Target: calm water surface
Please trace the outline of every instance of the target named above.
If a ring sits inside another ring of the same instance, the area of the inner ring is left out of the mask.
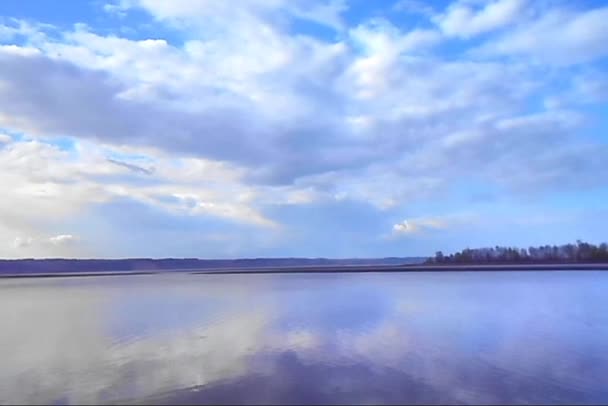
[[[168,275],[0,280],[0,403],[99,403],[118,402],[149,403],[452,403],[608,403],[608,272],[480,272],[396,274],[262,275]]]

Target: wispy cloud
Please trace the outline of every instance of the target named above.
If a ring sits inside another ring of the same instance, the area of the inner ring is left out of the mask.
[[[73,243],[79,239],[73,235],[69,234],[60,234],[62,235],[57,235],[49,238],[48,240],[51,244],[58,245],[62,245],[69,244]]]
[[[608,6],[581,12],[559,8],[546,10],[535,19],[519,25],[499,38],[490,41],[480,46],[476,53],[483,55],[502,55],[523,57],[534,61],[560,65],[573,65],[588,62],[608,55],[608,46],[605,40],[608,36],[608,29],[605,22],[608,17]]]
[[[3,133],[0,132],[0,144],[6,144],[11,142],[12,141],[12,137],[10,135]]]
[[[412,234],[417,233],[423,231],[427,229],[442,229],[447,227],[447,222],[439,218],[412,218],[414,219],[404,220],[398,224],[393,225],[393,232],[397,234]]]
[[[115,159],[109,158],[108,157],[108,162],[124,167],[134,172],[150,175],[154,172],[154,168],[146,168],[130,163],[120,161]]]
[[[14,238],[12,246],[17,249],[43,248],[52,246],[57,247],[65,247],[77,243],[79,238],[71,234],[61,234],[56,236],[44,237],[20,236]]]
[[[481,2],[482,6],[474,6],[475,2],[458,0],[452,3],[445,12],[434,17],[434,20],[446,35],[467,38],[487,32],[495,30],[516,22],[521,15],[525,7],[526,0],[493,0],[489,2]]]

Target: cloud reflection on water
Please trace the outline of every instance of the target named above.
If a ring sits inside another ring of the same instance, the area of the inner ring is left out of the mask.
[[[361,403],[554,403],[583,402],[600,403],[608,401],[608,358],[604,357],[608,335],[607,302],[600,294],[608,283],[608,274],[524,274],[495,275],[491,274],[420,275],[274,276],[212,276],[127,277],[19,284],[0,282],[0,318],[3,322],[0,346],[3,361],[0,367],[1,403],[95,403],[121,400],[192,403],[206,402]]]

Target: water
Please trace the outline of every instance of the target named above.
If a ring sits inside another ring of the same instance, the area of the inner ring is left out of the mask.
[[[476,403],[608,403],[608,272],[478,272],[401,274],[257,275],[166,275],[0,280],[0,403],[106,403],[111,402],[158,403]]]

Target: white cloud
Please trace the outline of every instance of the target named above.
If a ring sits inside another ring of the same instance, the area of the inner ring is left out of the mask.
[[[522,66],[495,63],[449,62],[423,55],[439,38],[437,33],[427,30],[401,31],[386,21],[379,20],[349,30],[349,41],[333,44],[291,37],[281,32],[256,28],[262,37],[252,37],[244,44],[229,36],[220,42],[188,41],[183,48],[172,47],[163,41],[134,41],[113,37],[104,37],[79,29],[66,35],[68,43],[44,42],[39,47],[54,56],[53,61],[37,60],[44,69],[57,72],[57,82],[63,81],[64,93],[72,92],[69,99],[82,101],[76,108],[95,101],[95,107],[73,117],[75,107],[32,105],[27,112],[37,111],[35,120],[10,106],[11,114],[3,117],[7,124],[37,134],[59,133],[102,140],[111,144],[137,143],[141,146],[160,148],[182,156],[189,155],[208,162],[229,161],[244,178],[243,182],[294,184],[299,179],[312,179],[327,172],[340,182],[332,193],[350,195],[376,202],[383,208],[393,205],[421,184],[441,183],[440,178],[431,173],[403,180],[403,174],[397,169],[405,151],[431,144],[449,128],[453,131],[468,127],[480,117],[495,117],[515,110],[533,91],[529,74]],[[90,73],[72,79],[70,66],[62,63],[63,58],[84,67],[100,67],[120,81],[114,84],[105,77]],[[375,173],[381,170],[392,183],[400,183],[401,197],[372,192],[379,187]],[[201,79],[216,87],[228,89],[226,98],[200,88]],[[7,97],[24,98],[17,90],[33,80],[18,79],[7,84],[16,88]],[[22,71],[34,70],[33,60],[21,60]],[[172,179],[184,176],[182,169],[174,168]],[[149,164],[140,167],[144,169],[153,167],[156,172],[169,170]],[[430,122],[440,122],[442,126],[430,127]],[[245,70],[233,70],[237,66],[246,66]],[[179,79],[167,84],[167,77]],[[165,91],[172,95],[169,99],[162,96]],[[259,47],[270,47],[270,54]],[[382,169],[367,169],[372,164]]]
[[[77,253],[74,249],[74,244],[78,242],[79,238],[70,234],[61,234],[53,236],[19,236],[15,237],[11,245],[11,252],[17,257],[31,256],[31,254],[37,255],[52,256],[73,255]]]
[[[94,165],[94,162],[78,163],[70,159],[69,154],[50,145],[34,141],[14,142],[0,149],[0,179],[5,197],[0,200],[0,214],[3,219],[3,225],[11,228],[20,233],[25,232],[30,235],[45,224],[52,228],[51,224],[62,221],[78,213],[86,204],[107,201],[108,196],[99,185],[87,180],[83,173],[86,165]],[[99,173],[104,173],[102,165]]]
[[[412,234],[421,232],[428,229],[442,229],[447,227],[447,222],[440,218],[426,218],[422,217],[420,218],[415,218],[403,221],[394,225],[393,226],[393,232],[397,234]]]
[[[103,5],[102,9],[107,13],[117,16],[121,18],[124,18],[127,14],[125,10],[125,7],[119,3],[108,3]]]
[[[204,29],[206,24],[213,25],[222,19],[226,20],[232,17],[234,21],[242,22],[246,20],[264,22],[274,22],[282,16],[296,17],[314,22],[339,30],[343,28],[343,23],[341,15],[347,8],[347,2],[343,0],[321,1],[317,0],[244,0],[236,9],[229,4],[220,0],[205,0],[199,1],[177,0],[166,2],[158,0],[122,0],[117,7],[113,7],[111,11],[115,11],[119,7],[122,11],[132,8],[140,8],[145,10],[156,18],[175,22]]]
[[[586,70],[579,74],[573,76],[567,85],[561,88],[556,93],[545,96],[544,103],[547,109],[557,110],[566,108],[573,106],[587,105],[605,102],[608,98],[608,77],[601,72],[593,69]]]
[[[40,141],[28,140],[10,143],[0,150],[0,180],[3,186],[4,197],[0,202],[0,215],[3,219],[0,236],[13,239],[15,234],[32,236],[17,238],[12,245],[0,248],[0,254],[11,256],[15,254],[10,248],[30,248],[32,253],[39,252],[54,254],[53,248],[66,247],[74,255],[86,246],[69,244],[79,240],[73,234],[60,234],[49,237],[39,237],[61,227],[62,223],[79,218],[91,207],[123,199],[137,201],[179,216],[210,216],[238,223],[278,229],[278,224],[264,216],[251,200],[242,199],[251,189],[242,182],[242,170],[223,163],[192,158],[180,159],[160,153],[145,155],[147,160],[152,162],[155,169],[152,173],[134,172],[129,167],[112,163],[106,158],[119,153],[111,147],[104,148],[92,143],[80,142],[74,150],[66,151]],[[278,196],[278,191],[269,190],[267,194],[273,193]]]
[[[525,4],[525,0],[494,0],[483,4],[482,8],[475,8],[468,2],[460,0],[453,3],[449,6],[445,13],[435,16],[434,20],[446,35],[467,38],[504,27],[514,22],[524,9]]]
[[[13,247],[19,249],[31,246],[34,241],[35,240],[31,237],[15,237],[14,241],[13,242]]]
[[[290,11],[295,16],[299,18],[307,19],[332,28],[337,31],[341,31],[346,27],[341,14],[349,8],[346,0],[331,0],[325,3],[310,2],[297,2],[293,0],[287,4],[296,4],[296,6],[290,5]]]
[[[480,48],[477,52],[483,55],[510,55],[526,57],[536,61],[562,65],[569,65],[589,62],[608,55],[608,26],[606,22],[608,18],[608,7],[582,11],[577,11],[566,9],[549,9],[536,19],[523,23],[513,30],[506,33],[498,39],[491,40]]]
[[[0,52],[7,55],[29,57],[36,56],[41,54],[40,50],[34,47],[21,46],[13,45],[0,45]]]
[[[77,241],[77,237],[74,236],[70,234],[60,234],[62,235],[57,235],[49,238],[48,240],[51,244],[56,245],[61,245],[70,244],[76,241]]]
[[[308,188],[298,190],[288,191],[286,194],[286,202],[289,204],[304,204],[311,203],[318,199],[318,193],[312,188],[308,187]]]
[[[210,217],[233,223],[257,226],[271,233],[283,228],[269,213],[287,206],[361,202],[385,213],[437,195],[453,193],[453,185],[466,178],[490,188],[520,192],[532,187],[545,191],[562,184],[575,185],[574,178],[600,181],[601,164],[582,155],[595,148],[604,159],[601,141],[582,137],[589,112],[577,110],[584,99],[593,104],[604,100],[603,70],[571,85],[578,96],[558,97],[566,71],[514,58],[487,59],[499,55],[531,55],[536,62],[583,62],[604,55],[604,7],[593,10],[563,10],[549,3],[542,15],[522,1],[499,0],[491,2],[456,1],[435,19],[437,29],[397,25],[380,18],[363,18],[358,26],[348,26],[342,18],[344,2],[251,0],[236,8],[224,1],[174,1],[141,0],[113,3],[107,11],[129,13],[132,8],[144,9],[154,18],[158,36],[136,40],[81,24],[65,32],[37,24],[22,30],[27,39],[19,46],[6,39],[0,47],[0,126],[11,134],[23,134],[36,140],[8,142],[0,148],[0,178],[7,196],[0,209],[10,226],[1,233],[10,241],[16,235],[53,235],[64,232],[57,224],[114,202],[128,200],[180,217]],[[492,32],[483,48],[485,59],[450,45],[454,38],[468,38]],[[335,37],[299,32],[294,21],[303,19],[335,28]],[[49,144],[59,135],[76,146],[60,149]],[[166,26],[179,32],[182,42],[174,42],[164,36]],[[546,100],[547,111],[537,111],[537,100]],[[402,6],[416,8],[415,3],[404,2]],[[504,28],[504,38],[493,31]]]
[[[5,18],[0,21],[5,24],[0,24],[0,41],[10,41],[19,36],[24,36],[32,39],[41,40],[45,37],[43,30],[53,30],[56,28],[52,25],[38,22],[34,23],[22,19],[10,18]]]
[[[429,216],[415,217],[407,219],[393,225],[392,230],[392,234],[387,237],[391,239],[409,235],[429,233],[431,231],[456,229],[480,224],[484,221],[488,222],[488,219],[484,218],[478,213],[467,211],[456,212],[438,216]]]
[[[570,111],[561,111],[557,110],[515,117],[511,117],[497,120],[495,127],[499,130],[507,132],[510,131],[527,131],[531,133],[535,132],[539,133],[549,128],[556,130],[567,130],[577,128],[582,123],[583,119],[580,114]]]
[[[10,135],[0,132],[0,144],[7,144],[11,142],[12,142],[12,138]]]

